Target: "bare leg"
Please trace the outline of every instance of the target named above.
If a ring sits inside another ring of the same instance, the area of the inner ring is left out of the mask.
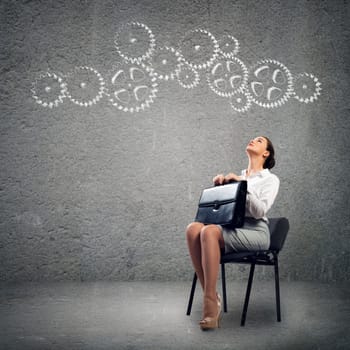
[[[220,228],[216,225],[209,225],[203,227],[200,234],[201,253],[202,261],[202,267],[204,278],[204,294],[203,317],[216,317],[217,313],[217,303],[216,288],[220,262],[220,249],[224,247],[224,242]]]
[[[187,242],[189,251],[194,268],[203,290],[205,285],[204,280],[204,276],[202,266],[202,259],[201,246],[200,235],[203,228],[204,224],[198,222],[194,222],[187,226],[186,234]]]

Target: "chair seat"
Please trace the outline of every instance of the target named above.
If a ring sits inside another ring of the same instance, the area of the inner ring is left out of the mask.
[[[250,264],[254,262],[255,264],[260,265],[273,265],[275,256],[274,257],[274,252],[270,250],[265,250],[263,251],[256,251],[238,252],[225,254],[221,256],[221,260],[220,262],[221,264],[230,263],[243,263]]]
[[[256,255],[256,252],[250,251],[246,251],[248,252],[236,252],[224,254],[221,257],[221,263],[227,263],[234,260],[237,261],[243,260],[243,261],[248,259]]]

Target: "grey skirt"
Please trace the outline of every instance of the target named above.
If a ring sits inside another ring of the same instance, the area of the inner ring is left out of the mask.
[[[245,222],[243,227],[234,229],[224,226],[218,225],[221,229],[222,233],[225,243],[225,253],[241,251],[261,250],[265,250],[269,248],[270,244],[270,233],[269,228],[267,224],[264,220],[260,219],[249,218],[245,218]]]

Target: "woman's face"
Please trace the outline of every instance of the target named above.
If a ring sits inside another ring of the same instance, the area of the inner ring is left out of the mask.
[[[268,157],[269,153],[269,151],[267,151],[267,140],[263,137],[259,136],[254,139],[250,140],[246,148],[247,153],[250,153],[261,156]]]

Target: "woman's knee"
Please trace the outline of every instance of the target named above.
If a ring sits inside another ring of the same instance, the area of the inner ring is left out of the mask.
[[[216,225],[207,225],[202,228],[200,234],[201,242],[206,243],[204,242],[213,241],[219,241],[221,233],[221,232],[220,228]]]
[[[199,237],[200,234],[202,229],[204,226],[204,224],[197,222],[193,222],[189,224],[186,229],[186,236],[188,239],[195,238]]]

